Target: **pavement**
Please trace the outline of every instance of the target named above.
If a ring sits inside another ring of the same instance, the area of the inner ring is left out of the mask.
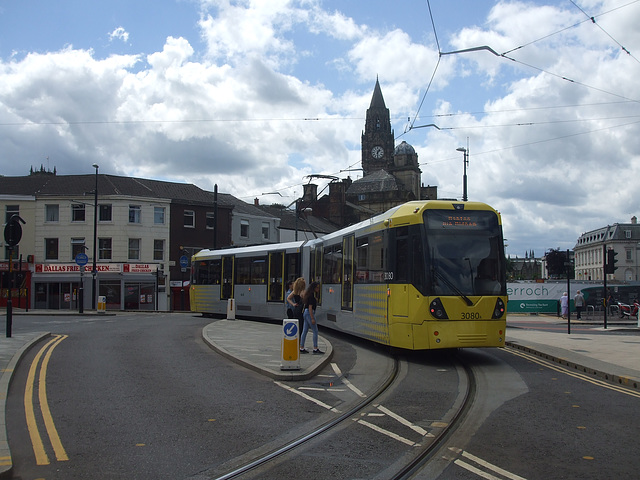
[[[566,334],[567,322],[554,316],[509,315],[507,321],[506,344],[542,357],[636,390],[640,390],[640,328],[636,320],[609,322],[606,330],[601,320],[594,318],[570,322],[574,333]],[[313,377],[329,363],[333,354],[333,345],[320,334],[318,346],[324,355],[301,354],[298,361],[283,361],[283,346],[284,332],[282,324],[239,320],[218,320],[204,327],[202,331],[202,338],[214,351],[249,369],[277,380],[305,380]],[[21,359],[32,347],[49,336],[49,332],[13,333],[9,339],[3,332],[0,342],[0,478],[10,478],[12,463],[5,422],[6,400],[13,373]],[[17,313],[13,314],[48,315],[71,313],[33,310],[27,313]],[[554,328],[553,332],[535,330],[537,325]],[[311,332],[305,345],[311,353]],[[588,331],[581,330],[580,326],[586,324],[593,328]],[[97,314],[86,311],[84,315]]]

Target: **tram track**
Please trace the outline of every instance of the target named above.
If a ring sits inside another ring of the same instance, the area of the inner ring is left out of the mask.
[[[382,478],[390,478],[396,480],[411,479],[438,452],[442,449],[449,438],[464,420],[472,405],[476,390],[476,382],[471,365],[458,355],[454,355],[459,381],[459,393],[446,416],[442,418],[433,434],[429,433],[427,444],[415,443],[408,454],[380,472]],[[345,412],[305,434],[279,447],[252,459],[221,476],[209,477],[196,476],[199,478],[214,478],[218,480],[227,480],[241,478],[259,478],[251,476],[261,470],[268,469],[270,464],[280,462],[286,455],[294,455],[297,450],[302,448],[312,440],[317,441],[343,427],[349,427],[355,423],[364,423],[360,419],[370,407],[382,408],[375,402],[394,389],[398,380],[401,360],[396,356],[387,378],[372,392]]]
[[[451,415],[446,427],[441,430],[435,437],[433,441],[427,445],[417,454],[413,460],[409,462],[390,479],[395,480],[407,480],[413,478],[429,461],[435,455],[446,446],[447,441],[462,423],[471,409],[475,398],[477,387],[476,378],[472,368],[467,361],[462,359],[457,355],[457,361],[459,362],[458,371],[464,373],[464,375],[460,375],[463,393],[460,394],[456,402],[450,411]]]

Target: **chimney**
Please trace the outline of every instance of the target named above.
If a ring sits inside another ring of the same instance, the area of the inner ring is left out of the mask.
[[[637,225],[637,218],[636,216],[632,216],[631,219],[631,223],[635,225],[636,223]]]
[[[259,206],[259,200],[260,199],[256,198],[254,200],[254,206]]]
[[[304,185],[303,196],[301,204],[301,209],[312,207],[315,202],[317,198],[317,185],[309,183]]]

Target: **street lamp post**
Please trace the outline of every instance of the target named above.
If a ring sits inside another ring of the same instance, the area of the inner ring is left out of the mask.
[[[467,201],[468,200],[467,193],[467,175],[468,155],[468,151],[465,147],[460,147],[455,150],[462,152],[463,152],[463,164],[464,168],[463,173],[463,201]]]
[[[95,169],[95,178],[94,201],[94,221],[93,244],[93,251],[92,274],[92,309],[95,310],[96,308],[96,283],[97,267],[96,263],[97,251],[97,227],[98,205],[98,175],[99,165],[95,163],[92,165]]]

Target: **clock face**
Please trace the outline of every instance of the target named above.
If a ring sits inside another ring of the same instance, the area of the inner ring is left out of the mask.
[[[383,157],[384,152],[383,148],[379,146],[374,146],[371,152],[371,153],[374,158],[379,159]]]

